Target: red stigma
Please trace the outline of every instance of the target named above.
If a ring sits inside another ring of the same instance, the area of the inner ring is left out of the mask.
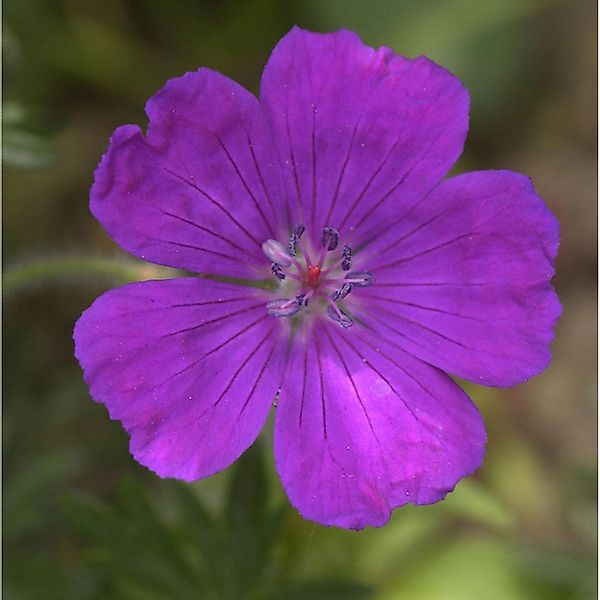
[[[309,266],[307,270],[306,281],[307,284],[312,287],[318,286],[321,269],[319,266]]]

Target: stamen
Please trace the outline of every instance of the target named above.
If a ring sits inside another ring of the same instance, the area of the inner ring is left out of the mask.
[[[273,262],[278,264],[283,267],[287,267],[291,265],[293,261],[291,257],[287,252],[283,244],[273,239],[269,239],[262,244],[262,249],[265,255]]]
[[[347,271],[350,269],[351,265],[352,252],[351,248],[347,245],[344,245],[342,253],[342,270]]]
[[[338,245],[339,241],[339,235],[338,231],[330,227],[324,227],[321,240],[321,245],[328,251],[332,251],[336,249]]]
[[[296,300],[300,306],[303,306],[308,307],[310,296],[309,294],[300,294],[296,296]]]
[[[343,245],[341,253],[327,254],[338,248],[340,240],[338,230],[328,226],[323,228],[317,258],[313,261],[307,251],[314,252],[314,247],[310,245],[311,240],[304,236],[305,229],[304,225],[296,225],[291,230],[289,243],[287,248],[276,240],[268,239],[262,245],[263,252],[271,259],[271,274],[288,290],[291,286],[294,296],[274,299],[266,304],[267,313],[275,317],[292,317],[308,305],[313,295],[318,301],[307,316],[311,320],[324,309],[330,319],[344,329],[352,327],[355,323],[352,317],[340,306],[348,295],[357,287],[370,286],[374,281],[374,274],[369,271],[351,271],[353,252],[349,245]]]
[[[357,271],[355,272],[350,272],[345,275],[345,279],[349,281],[353,284],[358,287],[364,287],[372,284],[374,280],[374,276],[373,273],[366,271]]]
[[[275,262],[271,264],[271,271],[274,276],[281,281],[286,279],[286,274],[282,271],[281,266],[277,263]]]
[[[331,299],[335,302],[344,298],[352,291],[353,284],[348,282],[349,283],[344,283],[342,287],[338,290],[337,290],[332,294]]]
[[[290,239],[289,244],[289,254],[292,256],[296,256],[297,248],[297,244],[305,230],[305,227],[302,225],[297,225],[292,230]]]
[[[301,309],[302,304],[298,302],[297,296],[291,300],[283,298],[277,299],[270,302],[266,305],[267,312],[271,315],[277,317],[290,317],[297,313]]]
[[[348,328],[354,325],[354,323],[351,318],[337,307],[331,300],[327,308],[327,313],[330,318],[344,329]]]

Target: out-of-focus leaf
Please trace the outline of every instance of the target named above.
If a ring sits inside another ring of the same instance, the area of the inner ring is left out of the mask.
[[[200,499],[194,492],[192,486],[176,482],[173,487],[180,509],[180,519],[183,526],[192,543],[198,550],[208,568],[208,575],[215,587],[222,587],[224,582],[230,577],[227,568],[227,551],[223,544],[225,533],[223,526],[212,517]]]
[[[10,539],[22,534],[26,531],[39,526],[47,515],[42,507],[51,500],[52,496],[49,492],[58,490],[68,478],[74,475],[81,465],[81,461],[70,453],[65,451],[57,451],[25,461],[16,473],[10,477],[9,484],[4,487],[3,498],[3,509],[4,513],[3,528],[3,533],[5,540]]]
[[[174,277],[182,273],[174,269],[125,258],[112,259],[106,257],[84,256],[54,256],[56,257],[34,258],[9,266],[5,271],[3,281],[3,289],[6,295],[11,295],[23,290],[30,289],[52,282],[65,282],[80,285],[83,278],[96,284],[99,278],[114,284],[119,284],[148,279],[160,279]]]
[[[516,554],[523,569],[531,576],[542,581],[559,586],[563,586],[567,589],[576,589],[580,583],[594,583],[597,579],[597,561],[585,556],[566,553],[565,551],[552,550],[546,547],[539,547],[523,546],[518,549]]]
[[[24,130],[12,127],[6,127],[3,133],[3,159],[6,166],[21,169],[37,169],[47,167],[51,165],[55,162],[55,152],[52,144],[41,136]]]
[[[441,547],[422,560],[409,572],[405,571],[386,586],[381,600],[529,600],[533,598],[544,598],[544,600],[559,600],[558,591],[525,578],[512,548],[500,541],[488,538],[468,538],[462,537],[455,542]]]
[[[262,522],[267,511],[267,505],[268,499],[266,485],[266,477],[260,442],[255,442],[242,456],[235,464],[232,478],[228,495],[225,518],[228,524],[234,529],[239,527],[252,529]]]
[[[173,528],[168,526],[158,515],[148,496],[148,492],[138,483],[132,479],[126,479],[121,482],[120,499],[129,517],[138,521],[138,526],[144,531],[146,539],[155,549],[157,556],[161,557],[164,562],[169,564],[184,578],[192,581],[196,580],[195,574],[186,562],[181,541]]]
[[[305,582],[285,587],[270,597],[270,600],[365,600],[374,597],[374,590],[370,587],[359,583],[331,580],[325,581]]]
[[[234,596],[254,587],[263,574],[271,547],[282,524],[282,509],[270,510],[265,469],[260,441],[258,441],[236,462],[229,490],[225,514],[225,520],[229,535],[229,567],[232,578],[231,583]]]
[[[111,511],[107,506],[92,497],[80,494],[66,495],[63,501],[63,510],[69,521],[84,535],[94,543],[111,542],[119,538],[122,531],[122,520],[115,511]]]
[[[135,484],[125,483],[120,495],[121,505],[111,506],[80,495],[70,495],[65,498],[64,509],[69,521],[77,528],[87,541],[85,549],[85,560],[94,567],[94,571],[104,575],[103,585],[108,585],[112,591],[111,597],[126,598],[195,598],[202,592],[206,598],[212,597],[209,583],[205,579],[204,569],[189,561],[185,537],[179,529],[156,512],[146,490]],[[136,596],[127,595],[131,590],[136,590]]]
[[[514,517],[501,502],[488,491],[483,485],[468,479],[460,482],[455,491],[448,495],[442,505],[444,510],[461,516],[469,520],[502,530],[510,528],[514,523]]]

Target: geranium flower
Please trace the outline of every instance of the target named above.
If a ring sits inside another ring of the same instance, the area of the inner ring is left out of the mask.
[[[466,394],[446,373],[489,386],[513,386],[544,370],[550,360],[549,344],[561,307],[550,283],[558,241],[558,224],[525,176],[509,171],[480,171],[442,180],[459,156],[468,130],[469,95],[455,76],[426,58],[408,59],[386,48],[370,49],[349,31],[318,35],[295,28],[275,48],[263,74],[259,99],[226,77],[205,68],[169,81],[146,105],[149,123],[146,135],[134,124],[117,128],[96,172],[91,194],[91,211],[121,248],[145,260],[210,276],[251,280],[257,287],[196,277],[135,283],[105,293],[80,317],[75,329],[76,352],[95,400],[104,404],[131,436],[130,449],[136,460],[161,476],[192,481],[212,475],[237,459],[256,439],[277,397],[274,436],[275,463],[290,501],[306,519],[352,529],[385,524],[395,506],[435,503],[481,465],[486,441],[482,418]]]

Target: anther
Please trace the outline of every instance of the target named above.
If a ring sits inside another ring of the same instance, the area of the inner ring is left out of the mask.
[[[292,299],[276,299],[266,304],[266,309],[269,314],[276,317],[289,317],[294,315],[301,309],[302,305],[298,300],[298,296]]]
[[[344,298],[352,291],[353,284],[348,282],[343,284],[341,288],[337,290],[332,294],[331,299],[335,302]]]
[[[372,272],[365,271],[346,272],[345,279],[350,281],[353,284],[358,287],[364,287],[372,284],[374,280],[374,276]]]
[[[283,267],[289,267],[292,263],[292,259],[281,242],[271,239],[269,239],[262,244],[262,249],[265,255],[273,262],[278,264]]]
[[[289,244],[289,254],[292,256],[296,256],[297,246],[298,241],[301,237],[305,230],[305,227],[302,225],[297,225],[292,230],[290,239]]]
[[[352,252],[351,248],[347,245],[344,245],[342,253],[342,270],[347,271],[350,269],[351,265]]]
[[[339,235],[338,231],[330,227],[324,227],[321,240],[321,245],[328,251],[332,251],[336,249],[339,241]]]
[[[309,302],[310,297],[305,294],[298,294],[295,299],[297,303],[298,303],[300,307],[304,306],[307,307]]]
[[[274,276],[278,279],[282,281],[283,280],[285,280],[286,276],[284,272],[282,271],[281,266],[277,263],[275,262],[271,264],[271,271]]]
[[[334,305],[330,303],[327,308],[327,313],[330,318],[336,323],[345,329],[350,327],[354,325],[354,321],[346,314]]]

